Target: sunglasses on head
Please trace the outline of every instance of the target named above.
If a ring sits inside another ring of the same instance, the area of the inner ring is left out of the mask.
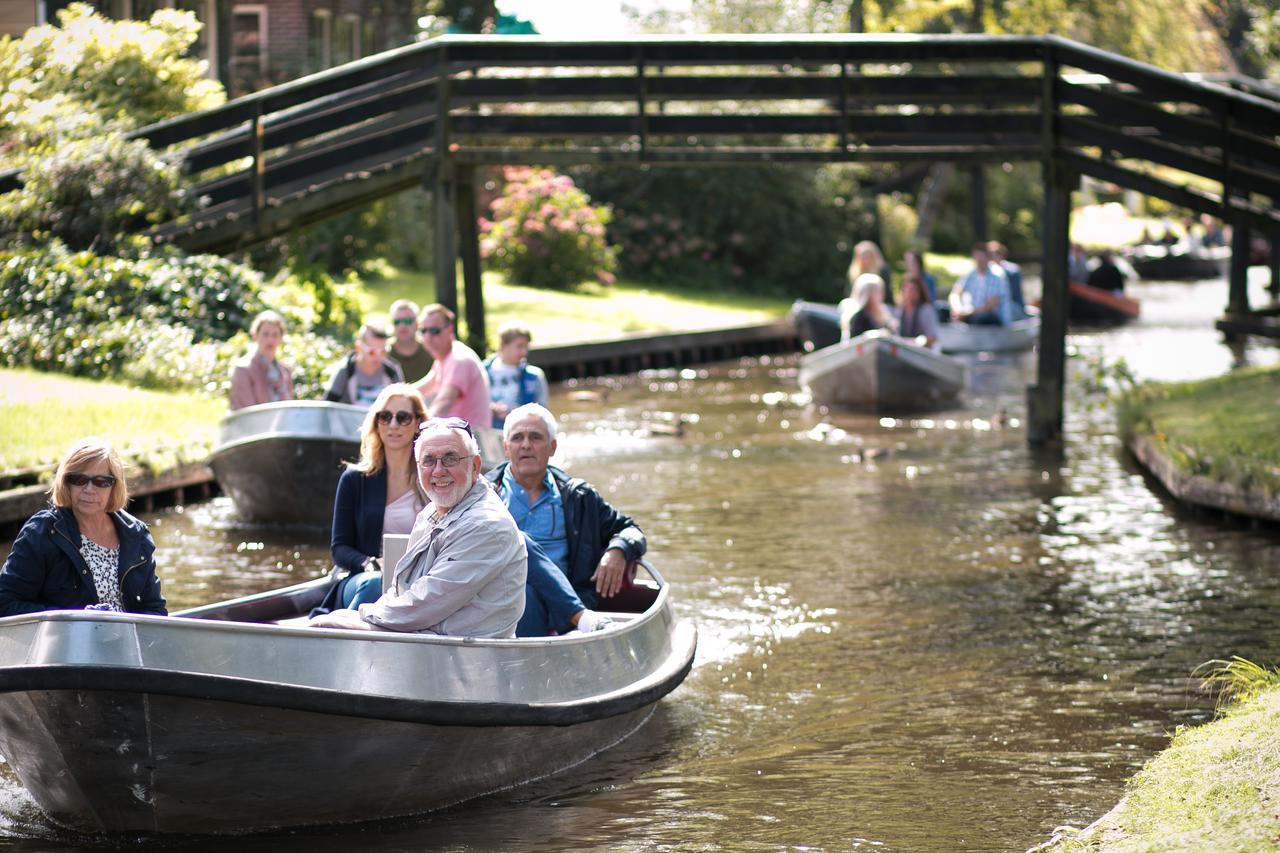
[[[462,418],[456,417],[433,417],[426,420],[420,429],[425,429],[432,426],[442,426],[448,428],[452,428],[461,429],[474,438],[474,434],[469,422]]]
[[[108,489],[113,487],[116,482],[116,478],[111,475],[95,475],[93,476],[82,473],[70,473],[65,475],[66,482],[72,486],[79,487],[83,487],[90,483],[100,489]]]
[[[393,418],[397,425],[404,426],[418,420],[418,416],[412,412],[402,410],[394,412],[387,410],[382,410],[376,413],[376,418],[378,422],[385,425],[390,424]]]

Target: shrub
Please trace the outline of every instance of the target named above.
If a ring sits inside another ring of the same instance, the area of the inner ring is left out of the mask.
[[[74,249],[94,248],[105,253],[114,251],[126,233],[172,218],[188,207],[189,196],[181,187],[180,166],[153,151],[142,140],[128,141],[115,132],[93,138],[66,142],[55,151],[33,158],[24,171],[22,188],[0,196],[0,234],[7,235],[10,243],[28,242],[41,245],[54,238]]]
[[[617,252],[605,240],[605,229],[611,218],[609,207],[593,206],[589,196],[575,185],[572,178],[545,170],[509,166],[505,171],[504,193],[492,203],[493,220],[480,219],[481,252],[494,268],[506,271],[512,281],[537,287],[565,289],[573,287],[588,279],[595,279],[604,284],[613,283]]]

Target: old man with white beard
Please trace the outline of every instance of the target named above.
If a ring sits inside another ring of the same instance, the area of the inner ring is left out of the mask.
[[[415,520],[405,554],[395,568],[392,584],[375,602],[360,604],[357,610],[342,609],[310,620],[310,626],[429,633],[464,637],[512,638],[524,608],[527,558],[524,539],[502,500],[482,476],[479,448],[465,420],[457,418],[432,418],[426,422],[414,445],[420,480],[430,501]]]

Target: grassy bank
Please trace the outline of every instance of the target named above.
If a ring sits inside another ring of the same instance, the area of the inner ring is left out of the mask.
[[[159,470],[204,458],[212,446],[220,419],[227,409],[226,401],[189,393],[147,391],[115,383],[74,378],[27,370],[0,370],[0,472],[54,464],[74,439],[99,434],[111,441],[134,466],[133,474],[139,465]]]
[[[1246,489],[1259,490],[1270,495],[1280,494],[1280,433],[1276,420],[1280,407],[1280,366],[1242,370],[1207,380],[1174,384],[1147,383],[1121,398],[1118,411],[1121,428],[1149,435],[1182,473],[1205,476]]]
[[[1064,838],[1047,848],[1055,853],[1080,853],[1084,851],[1135,851],[1280,850],[1280,829],[1275,808],[1280,798],[1280,694],[1274,675],[1239,660],[1231,666],[1251,668],[1263,683],[1247,692],[1242,700],[1226,708],[1221,718],[1209,724],[1176,732],[1168,748],[1149,762],[1130,782],[1122,804],[1078,836]]]
[[[484,286],[487,328],[491,342],[496,342],[496,330],[509,321],[519,321],[532,329],[535,344],[544,346],[594,340],[607,340],[626,333],[701,329],[760,323],[783,316],[790,306],[790,299],[663,287],[642,283],[621,281],[610,287],[588,285],[576,292],[554,291],[508,284],[499,273],[484,273]],[[371,317],[384,318],[389,305],[398,298],[409,298],[421,305],[436,301],[434,276],[428,273],[392,271],[385,278],[367,281],[364,286],[364,308]]]

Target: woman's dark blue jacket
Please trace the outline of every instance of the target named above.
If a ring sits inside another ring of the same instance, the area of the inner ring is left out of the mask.
[[[0,617],[58,609],[81,609],[100,602],[90,568],[80,552],[81,534],[73,512],[68,508],[50,508],[36,513],[23,526],[0,572]],[[145,524],[121,509],[110,514],[119,538],[119,570],[122,604],[127,612],[167,614],[154,559],[155,544]]]
[[[367,558],[381,555],[387,491],[387,472],[385,466],[378,473],[369,475],[350,467],[342,473],[336,490],[331,539],[331,555],[335,564],[353,572],[361,570]]]

